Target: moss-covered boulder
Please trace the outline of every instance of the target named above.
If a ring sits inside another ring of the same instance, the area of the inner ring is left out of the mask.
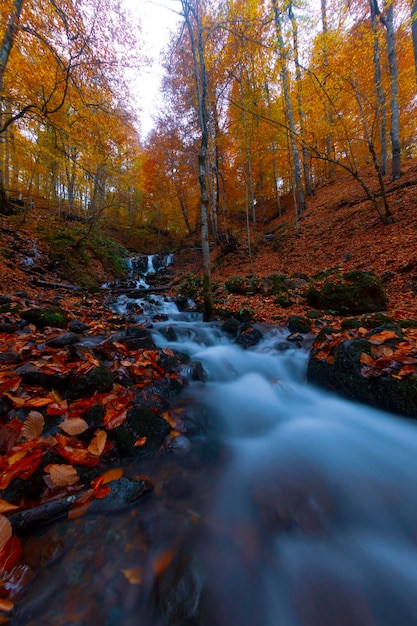
[[[247,293],[248,287],[244,278],[238,275],[234,275],[225,281],[225,286],[227,290],[230,294],[244,295]]]
[[[45,308],[32,308],[21,312],[20,315],[26,321],[34,325],[39,329],[42,329],[48,326],[59,328],[66,328],[69,321],[68,316],[68,312],[57,306],[52,306]]]
[[[315,285],[311,285],[307,292],[306,296],[308,303],[316,309],[327,310],[336,314],[350,314],[357,315],[385,310],[388,300],[383,288],[380,278],[373,271],[362,271],[358,270],[345,273],[341,278],[335,278],[327,280],[320,286]]]
[[[110,431],[109,435],[116,443],[121,457],[145,456],[158,451],[170,431],[170,426],[164,419],[148,409],[136,407],[128,411],[126,421],[116,428]],[[139,440],[142,445],[136,445]]]
[[[323,329],[313,344],[307,370],[307,380],[326,388],[336,390],[346,397],[406,416],[417,418],[417,353],[413,341],[408,341],[401,328],[393,324],[387,324],[371,330],[364,335],[348,337],[348,333],[355,334],[355,330],[339,332],[329,329]]]
[[[71,383],[62,394],[63,398],[69,400],[74,400],[92,395],[96,392],[101,393],[111,390],[115,381],[112,373],[105,365],[100,364],[86,373],[79,376],[75,376],[71,379]]]

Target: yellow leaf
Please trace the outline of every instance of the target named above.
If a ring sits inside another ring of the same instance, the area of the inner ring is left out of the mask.
[[[97,430],[93,438],[88,447],[88,451],[92,454],[97,456],[101,455],[104,449],[107,439],[107,433],[102,430]]]
[[[127,580],[132,584],[140,584],[142,579],[142,573],[141,568],[139,566],[129,569],[123,569],[121,570]]]
[[[43,416],[40,412],[34,411],[30,411],[26,418],[21,430],[21,436],[27,440],[34,439],[40,436],[44,427],[45,420]]]
[[[81,418],[75,417],[77,418],[67,418],[62,422],[59,425],[60,428],[69,435],[77,435],[83,432],[88,429],[88,425],[86,421]]]
[[[76,469],[72,465],[66,464],[50,464],[45,467],[45,471],[49,473],[52,481],[54,485],[61,487],[68,486],[75,484],[79,479]]]
[[[2,551],[7,542],[12,536],[12,527],[10,522],[4,515],[0,515],[0,552]]]

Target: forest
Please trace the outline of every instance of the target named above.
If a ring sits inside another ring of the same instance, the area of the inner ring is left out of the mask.
[[[417,184],[417,0],[168,0],[164,9],[177,15],[161,58],[164,73],[151,130],[146,129],[137,96],[138,78],[151,64],[144,46],[140,2],[136,11],[122,0],[2,0],[0,12],[0,623],[15,626],[90,624],[141,626],[321,626],[328,624],[355,626],[417,626],[414,598],[416,565],[417,354],[415,189]],[[138,87],[146,99],[146,80]]]

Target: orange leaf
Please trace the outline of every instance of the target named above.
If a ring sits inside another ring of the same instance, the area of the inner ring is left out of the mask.
[[[386,340],[396,338],[397,336],[395,332],[391,330],[385,330],[378,333],[376,334],[371,336],[368,340],[371,344],[378,345],[384,343]]]
[[[94,497],[100,499],[104,498],[111,493],[111,487],[107,486],[101,486],[101,487],[96,490],[95,489]]]
[[[363,352],[362,351],[360,358],[360,363],[369,365],[373,365],[374,363],[374,359],[369,355]]]
[[[42,407],[43,406],[48,405],[54,402],[53,398],[49,397],[38,398],[36,397],[28,400],[25,403],[26,406]]]
[[[5,598],[0,598],[0,611],[5,612],[9,612],[13,610],[14,604],[12,601]],[[8,617],[6,621],[9,621]],[[7,623],[8,622],[4,622],[2,623]]]
[[[121,425],[126,420],[127,416],[127,410],[119,411],[115,411],[107,408],[104,418],[104,424],[107,430],[111,430]]]
[[[59,428],[69,435],[71,436],[80,434],[88,429],[88,425],[86,421],[81,418],[75,417],[73,418],[67,418],[59,424]]]
[[[88,451],[93,455],[100,456],[104,450],[107,439],[107,433],[102,430],[97,430],[95,433],[93,438],[88,447]]]
[[[1,552],[12,535],[12,527],[10,522],[4,515],[0,515],[0,552]]]
[[[45,467],[45,471],[49,473],[52,481],[56,486],[62,487],[72,485],[78,482],[79,478],[76,470],[73,466],[66,464],[50,464]]]
[[[3,549],[0,553],[0,568],[3,572],[11,570],[16,563],[22,555],[22,550],[19,538],[15,535],[13,535],[7,542]]]
[[[132,584],[140,584],[142,580],[142,572],[141,568],[139,566],[129,569],[123,569],[121,570],[127,580]]]
[[[172,561],[174,557],[175,553],[173,549],[168,549],[157,555],[153,563],[153,570],[156,576],[158,576],[165,571]]]
[[[400,377],[403,377],[409,374],[411,374],[415,372],[416,370],[414,366],[412,365],[404,365],[400,370],[398,373],[399,378]]]
[[[21,381],[21,377],[14,377],[7,380],[5,382],[1,383],[1,388],[4,393],[7,389],[8,390],[15,392],[18,388],[20,385]]]
[[[106,484],[115,480],[117,480],[123,476],[124,470],[123,468],[116,468],[108,470],[103,474],[104,481],[103,479],[103,484]]]
[[[147,441],[147,437],[146,436],[137,439],[134,445],[134,447],[140,447],[144,445],[145,445],[146,441]]]
[[[24,439],[29,440],[34,439],[40,436],[44,427],[45,421],[44,417],[40,412],[34,411],[30,411],[22,427],[21,434]]]
[[[7,513],[20,507],[17,506],[12,504],[11,504],[6,501],[2,499],[0,499],[0,514],[5,513]]]

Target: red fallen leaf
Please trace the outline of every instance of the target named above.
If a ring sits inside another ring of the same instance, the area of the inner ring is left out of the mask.
[[[147,440],[147,438],[145,435],[144,437],[138,438],[135,443],[134,446],[135,447],[140,447],[145,445]]]
[[[373,358],[369,355],[363,352],[362,351],[360,358],[360,363],[370,365],[374,365],[375,362]]]
[[[72,504],[68,513],[68,519],[75,519],[83,515],[87,511],[91,504],[94,497],[94,489],[89,489]]]
[[[4,515],[0,515],[0,552],[2,551],[12,535],[12,528],[11,523]]]
[[[63,448],[57,445],[56,450],[64,459],[68,460],[71,464],[84,466],[87,467],[96,467],[99,461],[99,457],[95,455],[90,454],[87,449],[74,448],[70,446],[66,446]]]
[[[68,404],[67,400],[62,400],[64,401],[56,402],[51,403],[53,404],[48,405],[47,412],[48,415],[58,416],[64,414],[68,409]]]
[[[9,459],[10,470],[4,469],[0,479],[0,489],[5,489],[14,478],[28,479],[38,467],[41,461],[43,453],[42,449],[38,449],[27,455],[26,451],[22,451],[16,454],[12,457],[13,461],[11,464]]]
[[[367,340],[372,344],[378,345],[383,343],[389,339],[393,339],[398,337],[397,336],[395,332],[391,330],[384,330],[372,336]]]
[[[0,570],[5,571],[11,570],[16,563],[20,558],[22,554],[22,550],[19,538],[14,534],[6,543],[0,553]]]
[[[41,398],[32,398],[28,400],[25,402],[25,406],[41,407],[50,404],[54,402],[53,398],[48,397],[45,397]]]
[[[364,378],[368,379],[377,377],[382,375],[383,374],[383,370],[372,366],[365,365],[365,366],[361,368],[361,374]]]
[[[18,506],[11,504],[5,500],[1,499],[0,500],[0,514],[7,513],[19,508]]]
[[[397,374],[397,376],[401,378],[405,376],[413,373],[417,371],[416,370],[415,366],[411,365],[404,365]]]
[[[102,486],[94,492],[94,497],[100,499],[104,498],[111,493],[111,487],[107,486]]]
[[[18,388],[20,385],[21,381],[21,377],[14,377],[1,383],[0,387],[1,387],[2,392],[9,390],[15,392]]]
[[[121,425],[126,420],[127,416],[127,410],[119,411],[113,411],[110,409],[106,409],[106,411],[103,422],[107,430],[111,430]]]

